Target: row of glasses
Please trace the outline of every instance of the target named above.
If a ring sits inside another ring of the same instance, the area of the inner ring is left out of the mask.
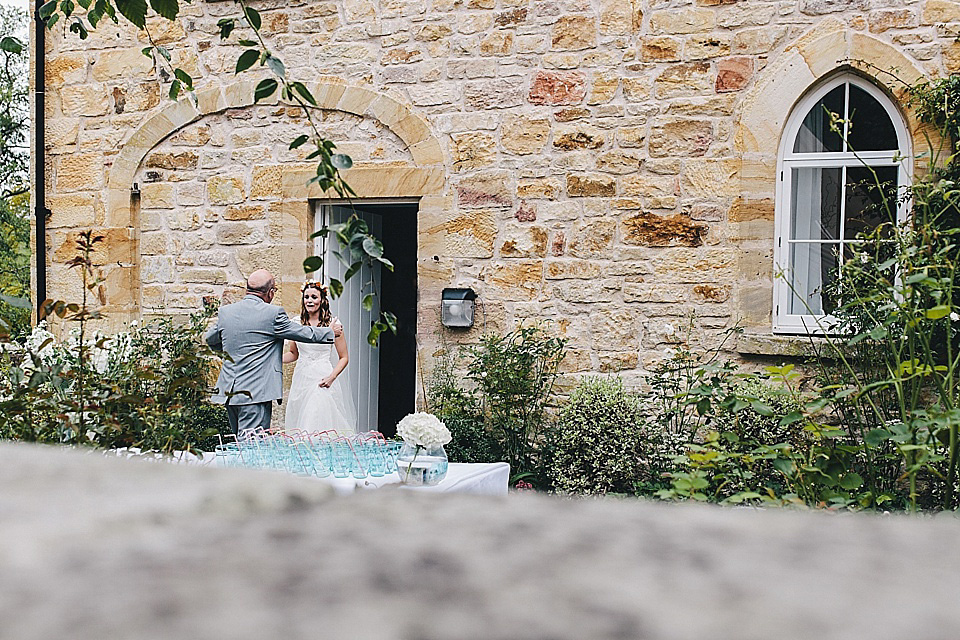
[[[215,450],[217,465],[228,467],[242,467],[277,470],[302,475],[321,477],[353,478],[380,477],[396,471],[396,462],[402,443],[388,440],[381,433],[374,431],[346,436],[332,430],[315,432],[292,430],[282,433],[275,433],[259,430],[244,433],[239,437],[233,435],[222,437]]]

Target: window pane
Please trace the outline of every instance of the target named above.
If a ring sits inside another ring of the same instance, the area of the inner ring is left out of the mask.
[[[896,224],[897,208],[897,189],[898,167],[892,166],[876,167],[857,166],[848,168],[845,189],[845,216],[844,239],[855,239],[862,232],[872,231],[883,223]]]
[[[860,151],[897,150],[898,146],[896,132],[893,123],[880,103],[865,91],[851,84],[850,89],[850,112],[847,139],[849,151]]]
[[[811,240],[830,239],[838,239],[840,227],[839,223],[841,182],[842,168],[792,168],[791,218],[791,239]]]
[[[787,313],[819,315],[830,313],[833,307],[829,295],[825,295],[824,288],[829,290],[838,277],[837,256],[840,249],[840,243],[790,243],[790,264],[789,275],[790,293]]]
[[[836,114],[841,120],[844,116],[844,83],[832,90],[815,105],[806,116],[797,136],[794,147],[794,153],[829,152],[843,150],[841,134],[831,130],[829,112]]]

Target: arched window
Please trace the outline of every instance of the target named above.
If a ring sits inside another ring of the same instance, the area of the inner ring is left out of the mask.
[[[880,89],[857,75],[847,74],[834,77],[815,89],[799,102],[788,120],[780,149],[776,216],[774,306],[773,321],[775,333],[816,333],[827,324],[835,303],[830,294],[839,277],[839,266],[861,232],[875,228],[883,222],[902,220],[907,206],[895,196],[907,185],[911,168],[908,132],[898,109]]]

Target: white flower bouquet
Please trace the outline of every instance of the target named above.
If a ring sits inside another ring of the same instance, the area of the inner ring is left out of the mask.
[[[448,444],[452,439],[452,435],[444,423],[432,414],[424,412],[415,412],[404,417],[397,425],[397,435],[409,444],[427,449]]]

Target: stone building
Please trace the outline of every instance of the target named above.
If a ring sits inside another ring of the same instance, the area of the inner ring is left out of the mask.
[[[417,367],[428,369],[441,342],[473,342],[483,330],[501,332],[538,318],[569,339],[566,381],[588,372],[615,372],[632,381],[680,337],[708,345],[737,322],[748,330],[734,348],[742,354],[783,352],[821,309],[818,291],[838,247],[869,219],[860,213],[869,197],[856,193],[851,150],[826,127],[822,110],[866,114],[860,133],[869,162],[902,183],[927,143],[903,100],[903,86],[960,69],[960,2],[934,0],[250,0],[262,15],[266,42],[319,100],[321,128],[356,164],[344,174],[358,196],[352,205],[377,223],[397,268],[382,301],[400,315],[408,331],[389,366],[409,383],[402,394],[412,407]],[[308,238],[321,218],[334,219],[344,204],[307,185],[314,167],[287,144],[305,129],[303,114],[273,98],[255,105],[252,90],[266,69],[234,75],[240,29],[224,45],[216,21],[239,11],[233,1],[193,0],[175,22],[151,18],[149,31],[197,81],[196,100],[168,101],[163,74],[140,50],[148,44],[142,32],[105,21],[83,42],[62,21],[46,34],[45,99],[46,271],[49,297],[72,299],[78,294],[77,275],[66,267],[78,231],[93,227],[107,238],[98,256],[107,276],[109,321],[117,327],[148,313],[185,313],[199,309],[205,299],[237,296],[245,274],[260,266],[281,277],[280,302],[297,310],[303,259],[317,249]],[[475,328],[459,332],[440,328],[439,307],[444,287],[471,287],[480,297]],[[775,273],[785,269],[794,286],[779,285]]]

